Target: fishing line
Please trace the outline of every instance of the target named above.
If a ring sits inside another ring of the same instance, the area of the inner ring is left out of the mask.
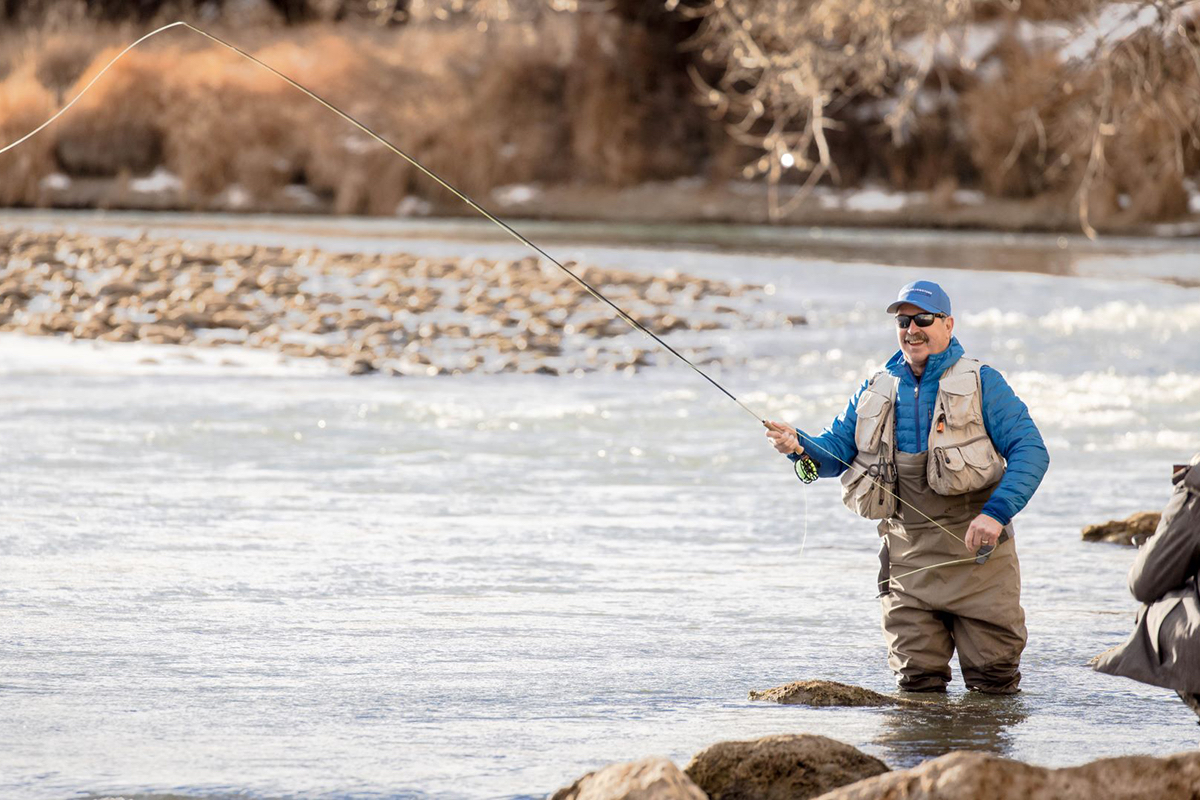
[[[655,341],[766,427],[770,428],[765,418],[754,411],[672,346],[627,313],[590,284],[529,239],[483,207],[404,151],[355,118],[291,78],[245,51],[219,37],[183,21],[177,21],[158,28],[142,36],[123,50],[95,75],[81,91],[61,109],[36,129],[10,144],[0,148],[0,155],[18,146],[42,131],[65,113],[105,75],[113,65],[136,47],[155,35],[176,27],[186,28],[260,66],[348,122],[420,171],[515,239],[553,264],[594,297],[608,306],[628,325]],[[902,498],[883,483],[869,476],[864,476],[906,506],[942,530],[965,544],[965,540]],[[806,483],[816,479],[816,466],[807,454],[800,454],[802,467],[810,477]],[[810,440],[810,444],[848,468],[852,466],[824,447]],[[807,506],[804,525],[807,537]]]
[[[804,505],[803,518],[803,533],[799,557],[799,561],[803,562],[805,546],[808,532],[809,514],[809,503],[808,490],[802,491]]]
[[[893,580],[898,580],[924,571],[940,567],[956,564],[972,563],[977,561],[977,557],[970,557],[972,558],[954,560],[937,563],[906,572],[897,576],[891,576],[878,582],[880,586]]]

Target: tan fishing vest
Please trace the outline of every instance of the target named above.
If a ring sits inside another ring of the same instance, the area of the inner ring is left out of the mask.
[[[987,434],[983,418],[979,361],[960,357],[942,376],[939,383],[928,442],[927,481],[933,492],[945,496],[962,495],[994,485],[1003,477],[1005,464]],[[882,370],[873,377],[856,404],[855,444],[858,451],[850,466],[842,476],[843,501],[852,511],[868,519],[887,519],[896,515],[895,405],[899,379]]]

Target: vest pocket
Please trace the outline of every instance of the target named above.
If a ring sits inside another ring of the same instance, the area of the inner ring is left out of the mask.
[[[887,414],[890,410],[891,402],[888,396],[866,389],[860,396],[856,406],[858,421],[855,431],[855,445],[859,452],[874,453],[879,447],[886,426]]]
[[[957,444],[936,447],[931,450],[932,468],[928,472],[930,486],[937,494],[948,495],[963,494],[998,482],[1003,473],[1003,463],[986,434]]]
[[[887,519],[896,515],[897,505],[894,466],[880,459],[879,455],[872,455],[869,460],[860,454],[854,458],[850,466],[841,476],[843,503],[853,512],[867,519],[878,520]]]
[[[940,406],[938,419],[943,420],[951,428],[958,429],[983,422],[981,410],[975,399],[977,385],[974,372],[943,379],[939,385]]]

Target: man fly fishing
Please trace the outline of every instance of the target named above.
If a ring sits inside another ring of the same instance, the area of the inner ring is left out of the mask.
[[[900,352],[856,393],[845,412],[821,436],[813,438],[777,422],[767,422],[711,376],[559,261],[409,155],[336,106],[242,49],[185,22],[175,22],[151,31],[117,54],[76,96],[39,127],[0,149],[0,155],[26,142],[65,113],[119,60],[150,37],[177,27],[188,29],[258,64],[387,148],[573,279],[631,327],[649,336],[766,427],[777,449],[797,459],[797,471],[805,480],[842,475],[846,505],[866,518],[881,520],[883,579],[883,626],[889,648],[889,661],[903,690],[943,691],[950,677],[948,661],[957,647],[967,685],[980,691],[1006,693],[1018,691],[1020,656],[1027,636],[1019,600],[1020,578],[1010,520],[1032,497],[1048,465],[1046,450],[1027,410],[998,373],[966,358],[953,333],[949,299],[937,285],[923,280],[905,287],[888,313],[898,313]],[[998,554],[975,565],[974,551],[980,547]]]
[[[950,299],[938,284],[921,280],[905,286],[886,312],[895,315],[900,350],[852,396],[845,411],[818,437],[780,423],[767,422],[767,435],[779,452],[788,454],[803,477],[842,477],[844,503],[863,518],[880,520],[882,625],[889,652],[889,662],[901,690],[944,692],[951,677],[949,661],[957,649],[964,681],[971,690],[998,695],[1019,692],[1019,659],[1027,641],[1012,518],[1025,506],[1041,482],[1050,461],[1047,450],[1027,408],[997,371],[966,356],[954,333]]]

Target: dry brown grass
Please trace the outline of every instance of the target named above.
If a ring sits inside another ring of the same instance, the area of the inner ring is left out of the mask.
[[[54,170],[53,141],[50,137],[34,137],[23,145],[0,156],[0,205],[35,205],[39,197],[41,180]],[[7,142],[16,140],[38,126],[53,113],[54,97],[34,79],[27,68],[11,75],[9,79],[0,83],[0,140]]]
[[[72,110],[47,131],[54,140],[57,159],[62,170],[70,175],[102,176],[147,172],[162,160],[164,133],[161,119],[166,99],[162,80],[165,64],[158,54],[134,52],[107,74],[92,92],[84,95]],[[70,94],[75,95],[119,50],[114,48],[101,52],[96,60],[80,78],[77,87]]]
[[[727,74],[708,101],[725,105],[726,121],[746,115],[740,128],[713,121],[699,107],[687,66],[740,62],[750,45],[786,55],[803,36],[778,36],[776,14],[755,15],[750,43],[715,9],[700,40],[717,53],[676,53],[678,30],[665,33],[626,12],[561,14],[544,11],[546,0],[528,0],[509,22],[485,12],[494,6],[480,0],[444,21],[388,29],[343,25],[229,28],[217,31],[329,99],[486,205],[490,189],[512,183],[625,186],[680,176],[728,177],[749,163],[780,181],[819,180],[848,186],[879,179],[893,188],[942,192],[957,185],[978,185],[999,198],[1048,198],[1062,207],[1081,205],[1084,218],[1101,225],[1169,218],[1187,210],[1184,178],[1200,170],[1200,52],[1193,22],[1150,30],[1080,63],[1065,65],[1053,51],[1033,51],[1015,37],[1000,41],[986,70],[967,64],[926,63],[893,41],[928,16],[932,31],[966,17],[967,0],[945,8],[925,0],[895,24],[871,23],[845,59],[822,45],[808,55],[792,53],[767,83],[750,91],[754,68]],[[440,212],[460,211],[463,207],[416,169],[272,75],[190,33],[175,31],[132,53],[63,119],[15,153],[0,157],[0,202],[31,205],[41,201],[41,179],[57,169],[71,176],[130,176],[164,166],[183,180],[186,206],[208,208],[214,196],[236,183],[262,208],[288,184],[305,184],[337,212],[391,215],[409,195],[429,198]],[[70,97],[139,31],[131,27],[62,24],[45,33],[0,32],[0,134],[8,142],[40,123],[60,100]],[[974,18],[1076,19],[1103,0],[998,0],[970,5]],[[869,0],[828,1],[832,36],[845,38],[846,15],[884,7]],[[825,94],[813,64],[842,81]],[[780,0],[758,10],[791,7],[802,0]],[[801,90],[784,86],[805,74],[811,79]],[[797,168],[783,170],[779,157],[796,156]],[[714,7],[708,0],[690,0],[683,7]],[[430,19],[444,3],[427,3]],[[894,63],[873,55],[881,46]]]
[[[707,122],[691,101],[687,85],[658,73],[662,55],[637,26],[612,16],[552,15],[530,24],[413,27],[396,31],[372,31],[341,27],[311,27],[285,33],[230,34],[258,57],[339,106],[470,193],[481,194],[503,184],[577,180],[617,185],[694,173]],[[160,164],[179,175],[195,205],[235,183],[260,199],[291,183],[302,182],[346,213],[391,214],[407,194],[446,199],[443,191],[399,158],[266,71],[220,48],[201,46],[179,30],[150,48],[130,53],[101,79],[70,113],[46,132],[60,169],[71,176],[141,174]],[[40,66],[10,77],[3,85],[15,101],[62,89],[67,75],[79,73],[66,94],[73,95],[118,52],[104,49],[82,71],[57,39],[32,46],[25,60]],[[34,204],[37,196],[27,186],[12,201]],[[36,116],[31,105],[20,118]]]
[[[53,34],[48,36],[38,49],[33,59],[34,73],[39,83],[55,93],[60,104],[66,91],[73,86],[93,62],[102,46],[96,36],[76,31],[71,33]]]

